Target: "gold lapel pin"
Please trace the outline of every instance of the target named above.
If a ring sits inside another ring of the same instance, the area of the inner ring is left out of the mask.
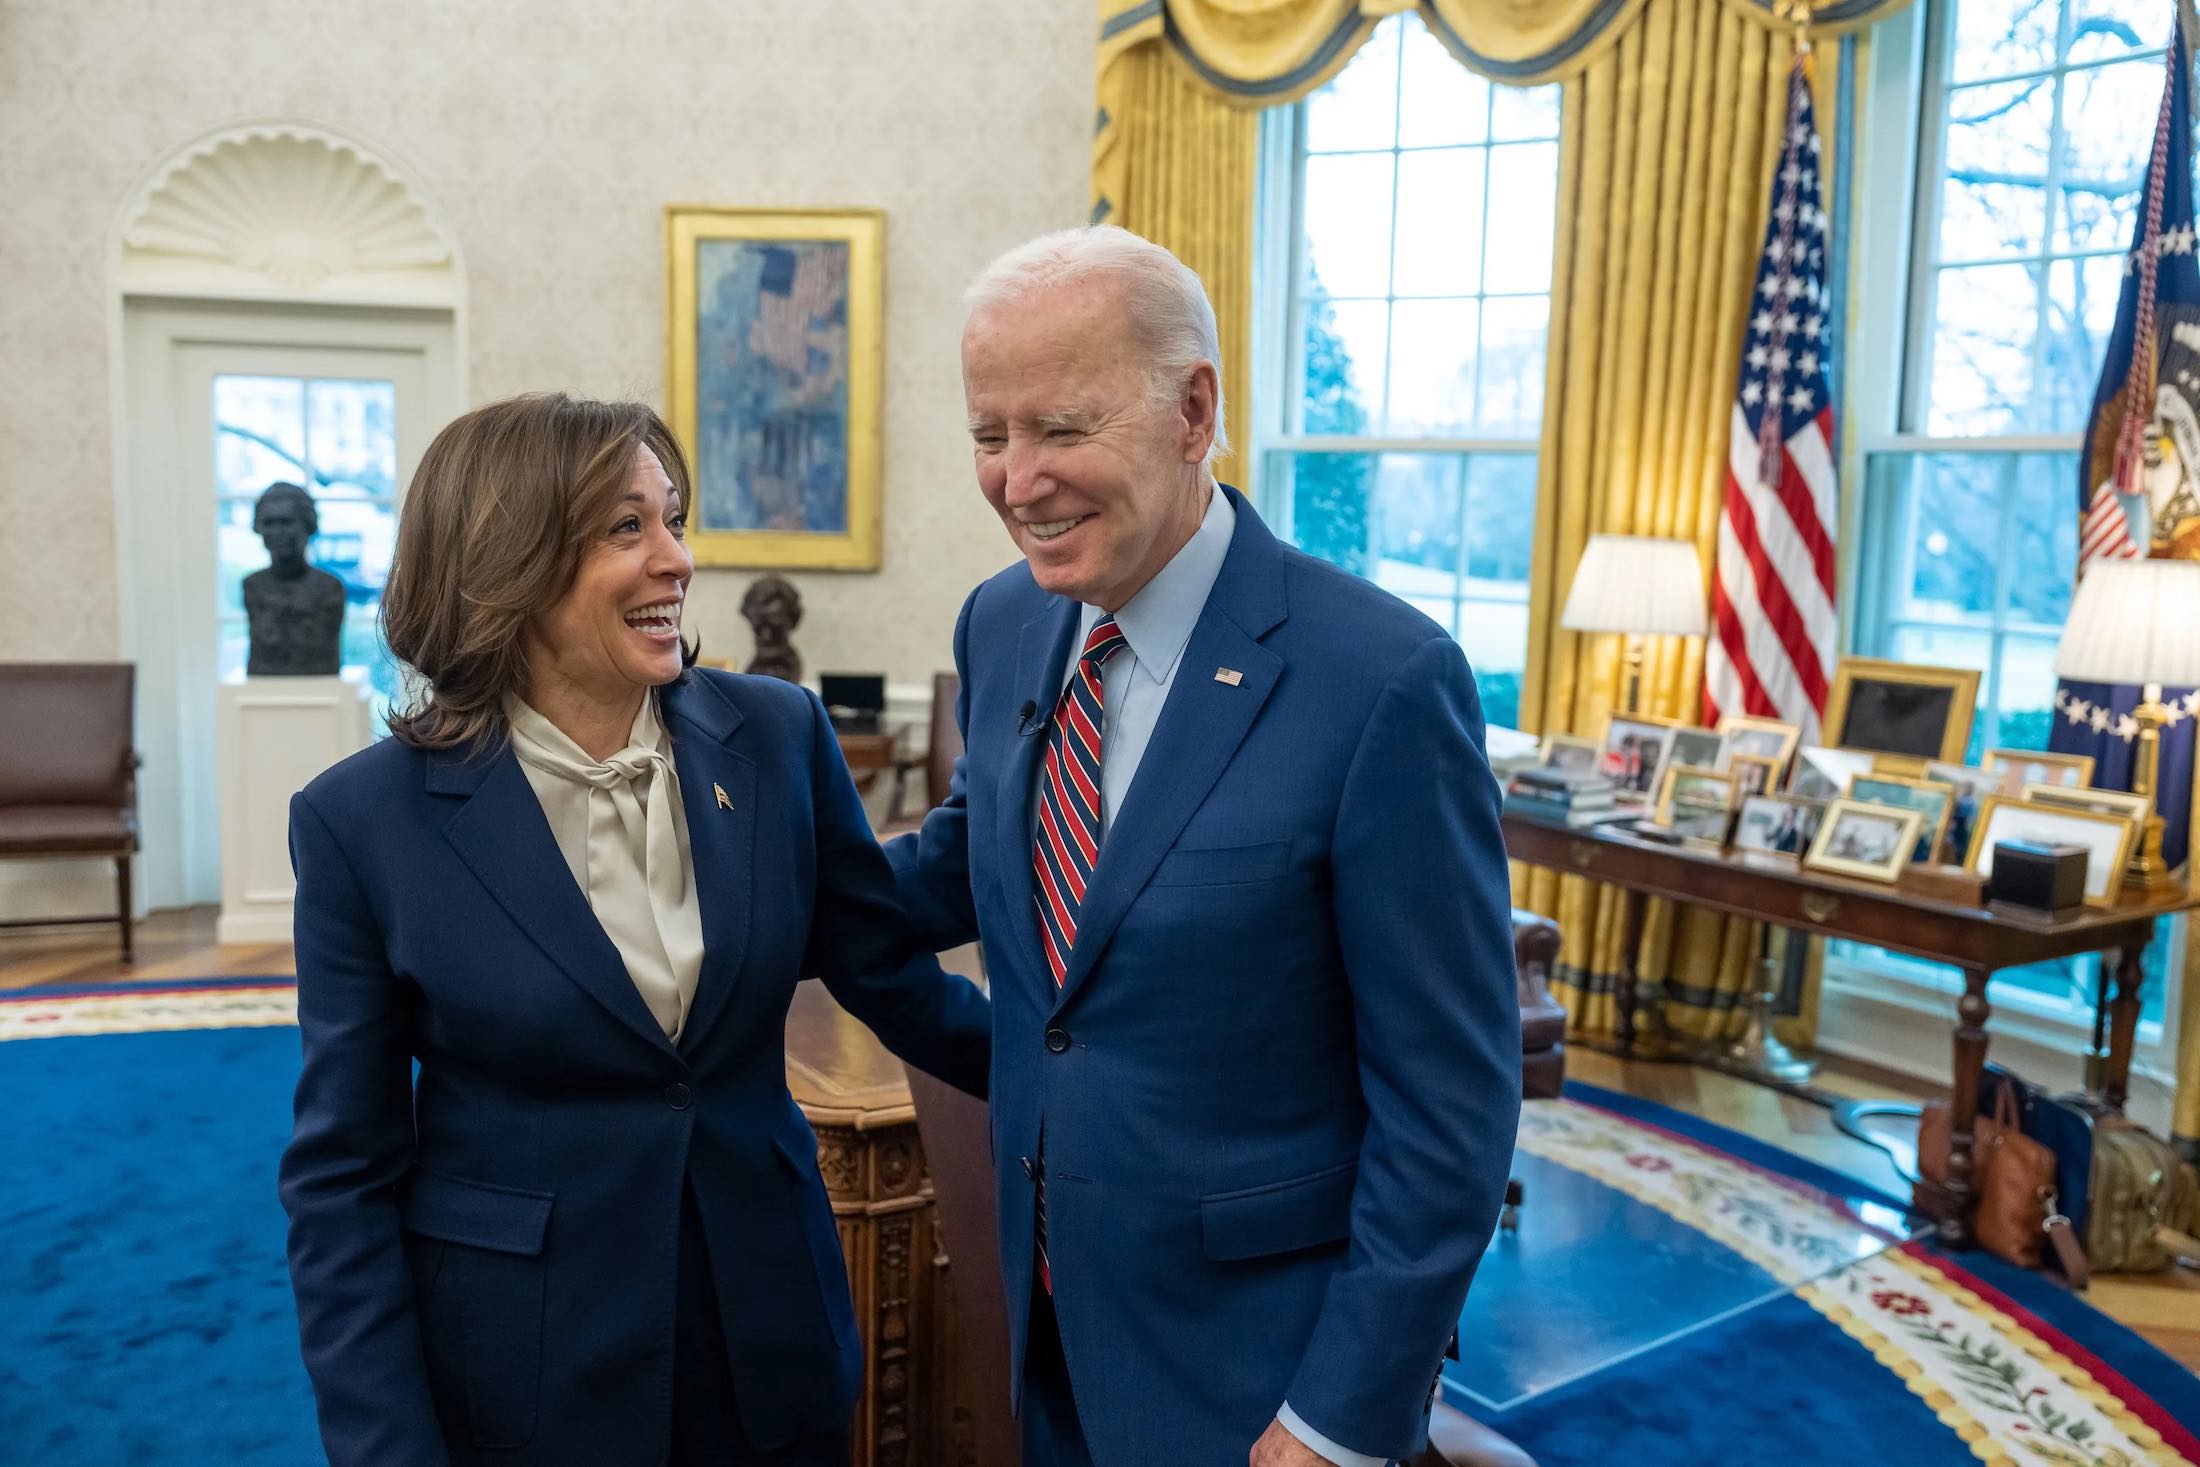
[[[1235,669],[1219,666],[1214,675],[1216,681],[1232,687],[1239,686],[1242,681],[1242,673]]]
[[[720,808],[730,811],[734,808],[731,799],[721,785],[714,783],[713,788],[717,802]]]

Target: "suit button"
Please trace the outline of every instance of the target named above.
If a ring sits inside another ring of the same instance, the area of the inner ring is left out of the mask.
[[[693,1095],[689,1086],[682,1082],[675,1082],[665,1087],[664,1098],[669,1107],[677,1111],[688,1109],[692,1102]]]
[[[1070,1036],[1064,1028],[1052,1027],[1045,1031],[1044,1042],[1049,1051],[1056,1054],[1065,1053],[1070,1047]]]

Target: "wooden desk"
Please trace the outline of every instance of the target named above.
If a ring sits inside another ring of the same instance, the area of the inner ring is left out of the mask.
[[[1998,969],[2093,952],[2114,952],[2115,991],[2105,1091],[2109,1104],[2120,1108],[2126,1096],[2138,1015],[2143,955],[2158,918],[2193,905],[2185,889],[2059,918],[2001,904],[1975,908],[1918,896],[1899,887],[1802,869],[1790,858],[1754,852],[1717,853],[1658,842],[1609,826],[1578,828],[1508,809],[1502,819],[1509,853],[1514,859],[1611,884],[1626,891],[1618,1007],[1620,1044],[1633,1049],[1644,1007],[1636,965],[1646,897],[1662,897],[1813,934],[1868,943],[1957,967],[1965,979],[1954,1032],[1953,1147],[1947,1188],[1919,1184],[1917,1202],[1940,1221],[1941,1237],[1957,1247],[1968,1243],[1972,1197],[1972,1132],[1987,1044],[1987,979]]]
[[[851,1467],[974,1467],[971,1413],[961,1394],[967,1387],[949,1258],[937,1228],[933,1190],[904,1069],[864,1025],[840,1008],[820,982],[798,984],[785,1029],[788,1088],[817,1133],[819,1163],[838,1226],[865,1355],[864,1383],[851,1427]],[[974,947],[942,955],[944,967],[973,976],[980,970]]]

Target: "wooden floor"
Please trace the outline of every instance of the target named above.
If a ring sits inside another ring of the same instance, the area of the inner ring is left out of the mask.
[[[137,926],[137,963],[125,967],[113,929],[96,927],[0,932],[0,992],[40,986],[193,978],[286,975],[293,971],[290,945],[219,945],[213,908],[157,913]],[[1805,1156],[1899,1196],[1907,1187],[1883,1153],[1836,1130],[1829,1110],[1810,1101],[1696,1066],[1625,1061],[1576,1046],[1568,1053],[1570,1077],[1665,1104]],[[2159,1275],[2099,1277],[2090,1291],[2091,1302],[2200,1373],[2200,1271],[2175,1269]],[[1929,1092],[1898,1080],[1829,1067],[1816,1081],[1819,1090],[1853,1098],[1925,1099]]]

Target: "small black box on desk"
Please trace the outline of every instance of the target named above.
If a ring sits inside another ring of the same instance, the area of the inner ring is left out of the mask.
[[[2014,840],[1996,843],[1988,893],[1990,899],[2056,914],[2078,909],[2083,906],[2088,855],[2083,846]]]

